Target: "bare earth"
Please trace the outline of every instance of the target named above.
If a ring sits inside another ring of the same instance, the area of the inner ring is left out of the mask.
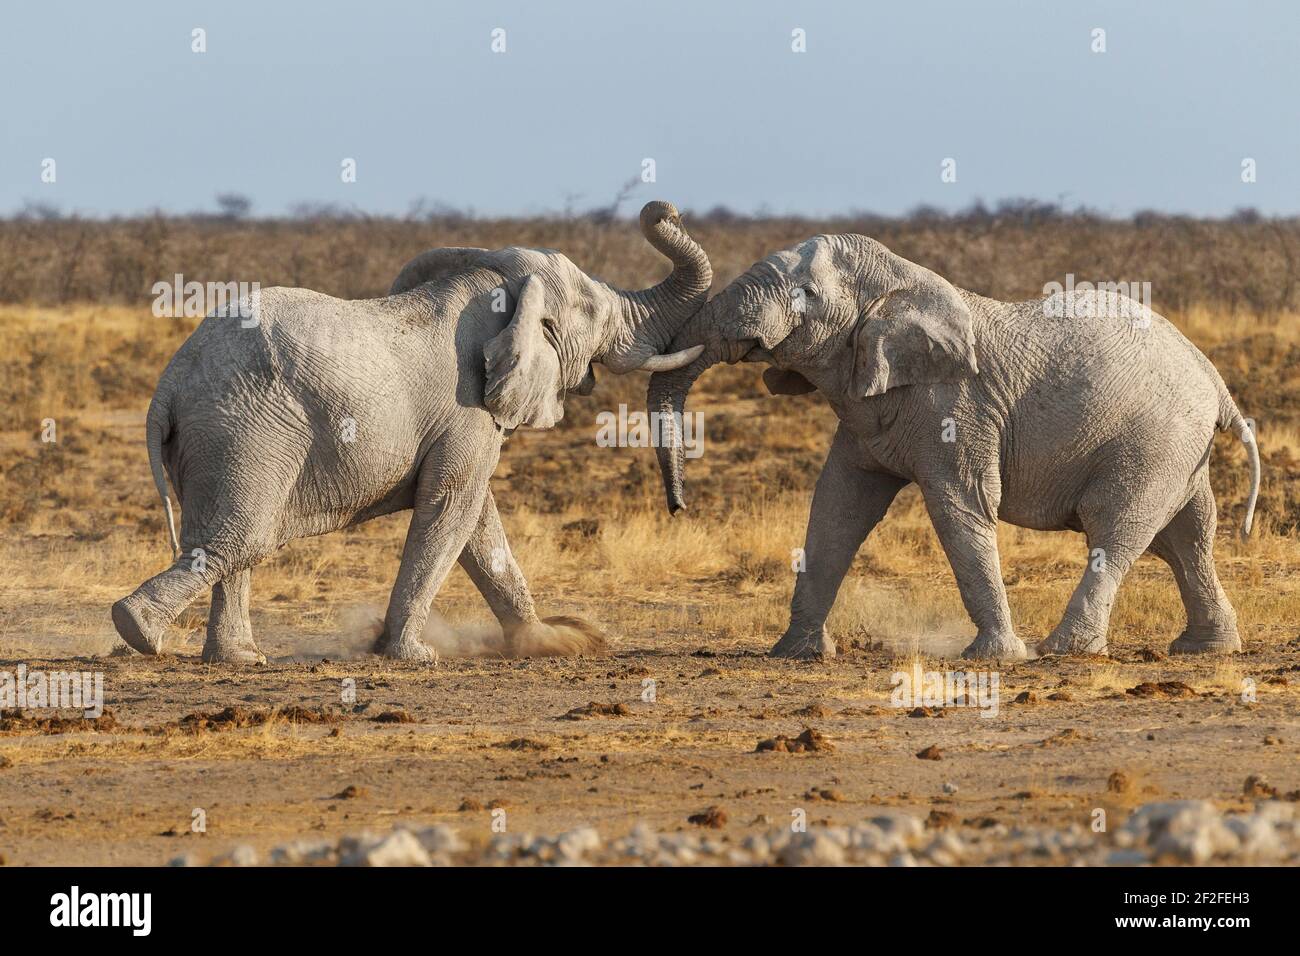
[[[493,807],[505,807],[508,830],[551,834],[590,825],[607,838],[624,834],[639,822],[661,832],[693,828],[686,818],[718,805],[728,818],[718,836],[731,840],[786,824],[800,807],[811,825],[853,823],[887,807],[948,824],[1088,824],[1097,806],[1123,818],[1127,807],[1158,799],[1205,798],[1227,809],[1249,806],[1242,784],[1251,775],[1295,788],[1300,721],[1292,679],[1300,668],[1300,647],[1253,649],[1237,665],[1261,677],[1257,704],[1212,686],[1215,664],[1209,661],[1049,660],[1002,666],[999,715],[954,708],[923,718],[889,706],[888,681],[897,659],[885,651],[854,651],[821,665],[775,662],[736,647],[659,640],[630,642],[606,660],[456,661],[432,669],[381,662],[281,663],[234,672],[185,659],[27,660],[28,668],[103,669],[117,726],[108,732],[9,732],[0,738],[0,753],[12,763],[0,772],[0,845],[9,864],[159,864],[187,852],[205,860],[245,843],[263,852],[293,839],[389,829],[395,822],[451,824],[470,844],[490,839]],[[283,719],[244,729],[182,729],[181,718],[231,707],[302,708],[330,715],[322,725]],[[819,730],[834,747],[829,753],[754,752],[759,740]],[[1189,696],[1137,698],[1124,689],[1173,680],[1198,689]],[[626,713],[565,717],[593,703],[626,707]],[[340,704],[343,678],[356,679],[357,705]],[[206,811],[206,835],[190,832],[194,808]],[[415,723],[380,723],[375,718],[396,711]],[[642,701],[646,679],[653,679],[657,701]],[[915,756],[930,745],[941,751],[939,761]],[[1010,703],[1023,690],[1035,701]],[[1073,700],[1047,700],[1061,690]]]

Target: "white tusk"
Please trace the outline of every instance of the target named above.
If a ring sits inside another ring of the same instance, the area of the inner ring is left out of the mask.
[[[701,344],[674,353],[650,356],[639,368],[643,370],[654,372],[672,371],[685,367],[694,361],[703,353],[705,346]]]

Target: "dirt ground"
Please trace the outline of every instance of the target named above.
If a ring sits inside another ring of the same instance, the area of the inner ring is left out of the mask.
[[[1244,410],[1257,419],[1265,473],[1255,536],[1236,540],[1248,470],[1238,443],[1222,436],[1211,464],[1219,507],[1218,569],[1238,612],[1245,652],[1232,658],[1168,659],[1162,654],[1185,620],[1169,569],[1146,556],[1127,578],[1111,620],[1110,656],[990,664],[1000,680],[997,716],[957,706],[926,714],[890,704],[894,671],[968,669],[956,656],[974,632],[914,489],[905,491],[854,563],[830,621],[843,655],[817,664],[774,661],[763,656],[784,627],[811,490],[834,426],[816,395],[782,400],[763,396],[755,367],[718,368],[699,383],[690,406],[705,413],[706,454],[688,464],[689,518],[667,518],[651,450],[595,446],[597,411],[643,407],[645,376],[603,377],[593,396],[570,398],[561,427],[512,437],[493,482],[507,532],[543,613],[579,615],[607,630],[612,650],[603,659],[444,660],[436,666],[399,665],[366,655],[366,638],[395,575],[406,520],[400,515],[290,546],[253,573],[253,628],[271,663],[258,667],[209,667],[198,662],[207,602],[196,603],[169,632],[164,658],[122,654],[107,608],[169,559],[143,444],[143,414],[159,370],[194,323],[150,318],[146,307],[0,307],[0,360],[13,417],[0,435],[0,669],[102,671],[109,719],[47,723],[48,711],[0,716],[0,855],[7,864],[159,864],[186,853],[205,861],[245,843],[261,851],[295,839],[441,822],[472,844],[488,842],[503,808],[508,832],[550,834],[590,825],[608,839],[643,824],[663,832],[697,832],[696,815],[723,841],[784,826],[802,809],[810,824],[855,822],[887,807],[945,826],[1088,825],[1096,807],[1120,816],[1149,801],[1200,797],[1232,812],[1274,792],[1284,801],[1300,790],[1300,544],[1298,325],[1294,316],[1251,317],[1194,311],[1173,317],[1215,361]],[[1085,563],[1081,537],[1002,528],[1000,543],[1014,624],[1031,648],[1056,623]],[[458,568],[438,595],[438,614],[459,635],[490,627],[491,614]],[[811,752],[759,751],[759,743],[813,729],[831,745]],[[40,441],[46,418],[56,423],[57,441]],[[207,820],[204,834],[191,832],[196,810]]]
[[[733,840],[780,825],[802,808],[810,825],[853,823],[884,807],[968,826],[1087,823],[1098,806],[1121,818],[1130,807],[1157,799],[1206,798],[1226,809],[1250,805],[1242,785],[1252,775],[1294,789],[1300,727],[1293,681],[1300,668],[1300,645],[1255,650],[1230,666],[1260,677],[1257,703],[1243,703],[1220,662],[1145,660],[1129,651],[1116,659],[1050,659],[1001,666],[1001,704],[996,718],[955,707],[927,717],[890,706],[888,675],[899,662],[888,650],[855,650],[820,665],[770,661],[735,641],[711,644],[660,634],[628,642],[605,660],[450,661],[431,668],[377,661],[276,663],[244,670],[208,667],[190,658],[27,661],[29,668],[103,669],[115,726],[103,732],[8,731],[1,739],[0,846],[9,864],[159,864],[183,853],[209,859],[244,843],[262,852],[293,839],[387,829],[397,822],[449,824],[469,843],[488,841],[498,806],[511,832],[555,833],[587,825],[612,838],[641,822],[660,832],[693,828],[687,819],[717,805],[728,819],[719,836]],[[253,715],[271,708],[305,708],[252,727],[192,726],[186,715],[217,713],[233,706]],[[821,732],[833,749],[809,753],[755,752],[760,740],[801,734],[808,727]],[[1125,690],[1162,681],[1187,686],[1140,698]],[[356,705],[340,703],[344,678],[356,681]],[[206,833],[190,832],[195,809],[206,814]],[[647,680],[654,681],[655,701],[643,700]],[[933,745],[942,759],[915,756]]]

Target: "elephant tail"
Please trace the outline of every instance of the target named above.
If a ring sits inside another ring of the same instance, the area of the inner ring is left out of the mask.
[[[1242,416],[1236,405],[1224,388],[1221,403],[1221,412],[1217,424],[1220,429],[1236,433],[1246,448],[1251,469],[1251,483],[1241,533],[1243,540],[1250,535],[1260,486],[1261,471],[1259,454],[1253,421],[1249,420]]]
[[[150,466],[157,491],[163,504],[174,558],[180,555],[180,547],[175,525],[173,507],[168,493],[167,480],[162,458],[162,447],[170,435],[171,423],[170,395],[160,389],[150,404],[146,422],[146,441]]]

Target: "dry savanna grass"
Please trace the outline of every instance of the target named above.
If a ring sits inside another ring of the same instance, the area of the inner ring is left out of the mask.
[[[617,639],[647,640],[664,628],[696,635],[701,645],[722,641],[761,651],[783,627],[813,483],[834,426],[832,414],[814,396],[783,400],[764,395],[753,367],[720,367],[703,380],[692,405],[705,413],[705,455],[689,464],[692,516],[675,520],[666,517],[651,449],[602,449],[594,444],[596,412],[622,404],[642,408],[645,376],[605,377],[592,397],[574,397],[559,429],[519,433],[509,442],[494,481],[513,546],[545,611],[591,616]],[[0,643],[11,649],[63,641],[69,649],[107,651],[115,642],[104,609],[167,560],[162,513],[149,480],[141,437],[143,414],[157,374],[197,320],[153,318],[146,309],[109,305],[0,307],[0,352],[12,425],[0,433],[4,474],[0,557],[7,571],[7,599],[0,613]],[[1264,484],[1254,538],[1244,543],[1234,537],[1248,480],[1244,457],[1234,441],[1221,436],[1212,468],[1220,509],[1219,568],[1241,615],[1247,639],[1276,640],[1290,634],[1300,606],[1289,569],[1295,565],[1300,492],[1294,465],[1300,446],[1300,419],[1290,398],[1300,373],[1290,360],[1300,349],[1300,324],[1292,314],[1253,319],[1195,308],[1171,317],[1217,362],[1241,404],[1257,421],[1264,458]],[[958,650],[972,630],[916,490],[907,488],[857,559],[831,617],[842,640],[913,648],[923,636],[945,652]],[[284,633],[283,653],[294,653],[295,634],[308,655],[381,613],[397,562],[406,520],[394,515],[345,532],[294,543],[255,572],[254,613],[265,629]],[[1027,640],[1050,631],[1084,565],[1083,541],[1072,533],[1044,533],[1003,526],[999,538],[1013,616]],[[1166,568],[1148,556],[1133,571],[1115,608],[1114,631],[1119,643],[1164,643],[1181,622],[1181,604]],[[438,606],[452,624],[491,620],[459,569],[444,588]],[[198,605],[182,619],[196,642],[205,611]]]

